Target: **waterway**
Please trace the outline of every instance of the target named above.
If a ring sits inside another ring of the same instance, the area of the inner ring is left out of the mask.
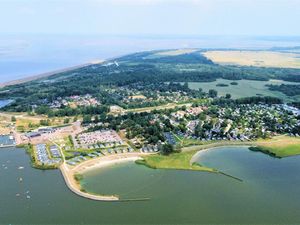
[[[29,158],[23,149],[9,148],[0,149],[0,200],[0,223],[7,224],[145,224],[248,224],[296,224],[300,223],[300,157],[294,157],[282,159],[275,159],[258,152],[252,152],[244,147],[222,147],[198,155],[197,161],[207,166],[211,166],[225,172],[243,179],[243,182],[218,174],[199,172],[168,170],[154,170],[132,163],[128,163],[86,172],[81,183],[85,189],[92,192],[104,194],[118,194],[123,198],[150,197],[150,201],[136,202],[100,202],[85,199],[74,194],[66,187],[59,170],[44,171],[31,168],[29,162]]]

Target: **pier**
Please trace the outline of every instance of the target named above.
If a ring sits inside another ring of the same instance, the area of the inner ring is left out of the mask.
[[[17,145],[13,144],[10,144],[12,145],[0,145],[0,149],[3,148],[15,147]]]

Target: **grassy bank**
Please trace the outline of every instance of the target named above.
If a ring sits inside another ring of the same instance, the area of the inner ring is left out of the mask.
[[[275,157],[281,158],[290,156],[299,155],[300,153],[300,138],[284,136],[279,136],[281,137],[274,138],[274,140],[267,142],[259,142],[258,141],[257,146],[249,148],[252,150],[256,151],[260,151],[266,154],[268,154]]]
[[[214,172],[218,172],[217,170],[200,165],[195,163],[191,164],[191,160],[194,154],[199,151],[202,150],[215,147],[230,146],[235,146],[244,145],[251,146],[250,149],[256,151],[260,151],[271,156],[280,158],[284,157],[297,155],[300,154],[300,138],[284,136],[278,136],[271,139],[254,141],[250,142],[246,142],[236,141],[237,142],[223,141],[215,142],[206,144],[187,147],[182,148],[182,152],[178,153],[174,153],[170,155],[166,156],[162,155],[153,155],[143,156],[143,160],[136,161],[136,163],[141,164],[154,169],[166,169],[189,170],[201,171]]]
[[[155,169],[169,169],[186,170],[203,171],[212,172],[216,172],[214,169],[202,166],[196,163],[191,164],[190,162],[192,157],[196,152],[197,151],[191,151],[189,152],[174,153],[167,156],[161,155],[153,155],[145,156],[144,155],[143,160],[139,160],[135,162],[138,164],[144,165],[146,166]]]

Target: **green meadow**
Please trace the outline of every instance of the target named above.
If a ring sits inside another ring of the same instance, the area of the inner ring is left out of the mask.
[[[240,80],[234,81],[222,79],[218,79],[213,82],[189,82],[189,87],[192,89],[197,89],[202,88],[203,91],[208,92],[208,90],[213,89],[217,90],[219,96],[224,96],[228,93],[231,94],[232,98],[236,99],[237,98],[256,96],[268,96],[277,97],[282,99],[286,102],[296,101],[300,101],[300,96],[294,96],[290,97],[280,92],[274,91],[270,91],[266,85],[269,84],[277,85],[284,84],[295,84],[295,83],[278,80],[261,81],[247,80]],[[217,84],[225,84],[229,86],[217,86]],[[237,82],[237,85],[231,85],[232,82]]]

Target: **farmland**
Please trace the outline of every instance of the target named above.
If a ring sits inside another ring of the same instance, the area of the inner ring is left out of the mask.
[[[299,54],[291,53],[284,53],[268,51],[207,51],[204,55],[216,63],[224,65],[233,65],[248,66],[267,67],[290,68],[300,68],[300,61]]]

